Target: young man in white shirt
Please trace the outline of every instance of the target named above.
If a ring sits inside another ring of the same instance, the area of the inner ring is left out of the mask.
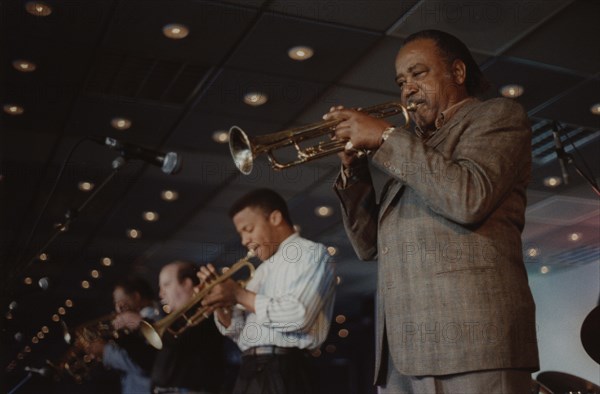
[[[257,189],[239,199],[232,207],[229,212],[243,245],[253,252],[262,262],[245,288],[229,279],[214,287],[202,303],[215,311],[215,321],[220,332],[235,341],[242,352],[242,362],[234,390],[234,394],[249,393],[265,393],[282,394],[314,392],[308,351],[318,348],[326,339],[331,321],[335,290],[334,271],[325,246],[303,238],[295,232],[285,200],[277,193],[269,189]],[[213,266],[201,267],[199,275],[202,279],[209,282],[216,272]]]

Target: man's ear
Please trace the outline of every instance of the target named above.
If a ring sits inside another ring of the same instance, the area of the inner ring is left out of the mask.
[[[192,289],[194,288],[194,284],[192,280],[188,277],[186,277],[185,279],[184,277],[182,284],[184,288]]]
[[[139,304],[140,302],[141,304],[142,299],[141,295],[139,294],[141,293],[135,292],[133,294],[133,298],[135,302]]]
[[[455,59],[452,65],[452,73],[453,79],[456,84],[460,85],[464,84],[464,83],[466,79],[466,67],[465,63],[461,60],[459,59]]]
[[[283,217],[281,211],[277,210],[273,210],[269,215],[269,223],[273,226],[279,226],[283,220]]]

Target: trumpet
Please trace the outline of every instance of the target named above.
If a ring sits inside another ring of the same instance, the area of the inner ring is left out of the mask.
[[[163,335],[167,331],[176,337],[182,333],[190,327],[195,326],[207,318],[206,313],[209,307],[203,307],[199,304],[216,285],[228,279],[234,274],[245,267],[249,269],[250,275],[246,280],[237,282],[243,287],[254,275],[254,267],[249,260],[256,254],[251,249],[246,256],[238,261],[227,270],[204,286],[182,307],[153,324],[147,322],[142,320],[140,326],[140,330],[142,334],[151,345],[157,349],[161,349],[163,345],[162,340]],[[184,320],[182,325],[176,329],[170,328],[180,319]],[[186,315],[193,307],[197,307],[196,311],[190,316]]]
[[[332,134],[340,121],[330,120],[311,124],[251,138],[239,126],[232,126],[229,132],[229,141],[230,151],[236,166],[244,175],[249,175],[252,171],[254,159],[265,152],[273,169],[279,170],[327,156],[344,150],[347,140],[335,140],[321,141],[311,146],[301,148],[300,143],[306,140],[313,139]],[[416,110],[418,104],[410,103],[406,108],[400,102],[388,102],[359,110],[375,118],[383,118],[399,114],[403,114],[403,123],[400,127],[406,127],[410,121],[408,112]],[[292,145],[296,151],[297,159],[291,162],[283,163],[276,159],[273,154],[275,150]]]
[[[97,340],[112,340],[117,339],[123,334],[129,334],[129,330],[117,330],[112,325],[112,321],[117,314],[112,313],[100,317],[82,324],[74,329],[72,334],[63,321],[63,334],[65,342],[71,346],[68,349],[61,359],[56,363],[46,362],[51,366],[62,376],[66,374],[72,377],[77,383],[81,383],[84,379],[88,379],[91,373],[92,368],[99,360],[86,353],[86,348],[88,344]]]

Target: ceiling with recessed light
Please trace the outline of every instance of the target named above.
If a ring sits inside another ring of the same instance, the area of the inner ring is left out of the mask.
[[[315,122],[333,105],[363,107],[398,99],[392,62],[404,36],[424,28],[438,28],[459,36],[469,47],[493,86],[487,97],[497,96],[506,85],[528,112],[533,126],[533,172],[523,241],[530,275],[598,261],[599,198],[571,163],[569,185],[563,184],[551,134],[557,120],[565,149],[584,173],[596,180],[599,174],[600,116],[591,109],[600,102],[599,2],[583,0],[553,0],[485,2],[416,0],[342,1],[243,0],[219,1],[130,0],[46,1],[47,9],[32,1],[2,2],[2,64],[0,97],[2,102],[0,189],[2,200],[2,243],[0,251],[2,282],[2,368],[59,357],[61,349],[51,335],[59,317],[74,325],[111,311],[111,287],[118,278],[130,274],[144,275],[154,286],[161,266],[176,258],[228,266],[245,254],[226,212],[238,196],[257,187],[272,187],[285,197],[302,235],[331,246],[340,279],[335,313],[359,317],[375,289],[376,264],[358,262],[345,236],[332,186],[338,170],[337,158],[331,157],[281,171],[273,171],[262,156],[249,176],[242,176],[233,164],[224,131],[236,124],[253,137]],[[138,160],[120,160],[119,152],[101,143],[104,137],[162,152],[176,152],[183,163],[180,173],[168,176],[157,166]],[[31,341],[44,325],[50,327],[50,334],[34,346]],[[294,157],[288,149],[279,153],[285,161]]]

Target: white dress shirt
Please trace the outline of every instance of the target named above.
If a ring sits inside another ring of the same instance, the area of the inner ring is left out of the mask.
[[[329,261],[329,255],[324,245],[307,240],[294,233],[282,242],[275,254],[258,266],[252,279],[248,282],[246,289],[256,293],[255,304],[255,313],[248,312],[239,304],[233,308],[231,325],[227,329],[215,318],[218,328],[222,334],[227,336],[236,342],[241,351],[254,347],[273,345],[281,347],[294,347],[302,349],[315,349],[325,341],[330,327],[335,293],[335,278],[333,266]]]

